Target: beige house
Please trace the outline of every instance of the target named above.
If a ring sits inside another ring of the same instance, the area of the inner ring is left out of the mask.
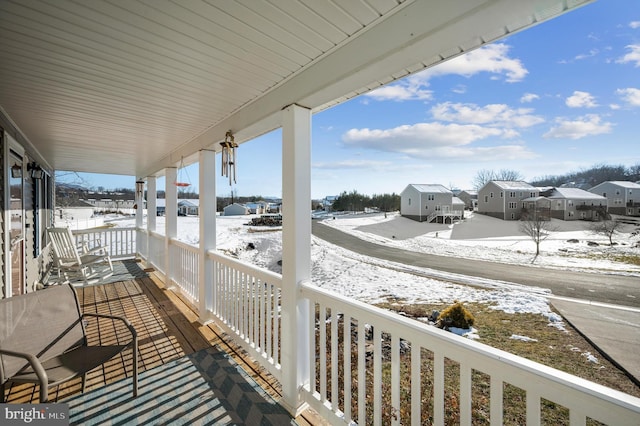
[[[551,217],[564,220],[599,220],[606,216],[607,212],[607,198],[578,188],[553,188],[546,196],[550,201]]]
[[[418,221],[422,221],[443,223],[450,223],[464,218],[464,202],[458,198],[454,196],[452,191],[439,184],[409,184],[401,193],[401,205],[400,212],[402,216]]]
[[[588,191],[602,196],[607,199],[608,213],[613,214],[631,216],[640,216],[640,184],[628,181],[607,181],[595,186]]]
[[[464,202],[465,208],[472,211],[477,209],[478,199],[478,192],[474,190],[464,190],[458,193],[457,197]]]
[[[478,212],[490,216],[505,220],[520,220],[523,210],[523,200],[530,198],[534,198],[539,196],[539,190],[526,182],[520,181],[496,181],[487,182],[478,192]]]

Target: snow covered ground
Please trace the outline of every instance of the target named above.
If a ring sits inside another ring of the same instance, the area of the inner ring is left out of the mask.
[[[614,254],[640,254],[640,248],[633,248],[640,236],[630,234],[636,227],[629,226],[613,238],[619,245],[609,246],[607,238],[589,232],[587,223],[552,220],[555,230],[541,245],[541,256],[535,257],[535,244],[518,230],[518,222],[510,222],[471,213],[461,224],[449,225],[420,223],[392,214],[365,214],[332,216],[322,219],[324,223],[372,242],[420,252],[526,265],[531,265],[533,275],[538,267],[546,267],[636,275],[640,278],[640,267],[611,260]],[[549,291],[545,289],[528,287],[512,283],[462,276],[365,257],[312,237],[311,247],[313,284],[370,304],[397,298],[405,303],[453,303],[453,301],[486,303],[497,309],[510,313],[522,312],[545,315],[553,326],[563,328],[561,317],[551,311],[547,298]],[[218,249],[243,261],[279,273],[282,248],[281,230],[262,227],[249,227],[250,216],[218,217],[216,224]],[[178,217],[178,234],[180,239],[194,245],[198,243],[198,219],[194,217]],[[133,226],[132,220],[117,220],[118,226]],[[164,217],[157,217],[157,229],[164,230]],[[598,246],[588,246],[587,241],[598,242]],[[571,238],[580,242],[570,243]]]

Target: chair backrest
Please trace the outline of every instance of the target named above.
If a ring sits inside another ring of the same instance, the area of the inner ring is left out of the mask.
[[[81,314],[75,290],[70,284],[55,286],[42,290],[0,300],[0,348],[19,352],[30,353],[42,360],[46,360],[77,346],[86,344],[84,327],[81,321]],[[0,383],[3,383],[28,364],[24,359],[0,355]]]
[[[54,256],[57,262],[62,264],[71,263],[80,264],[80,256],[77,249],[75,240],[69,228],[57,228],[48,228],[47,230],[52,246],[54,252]]]

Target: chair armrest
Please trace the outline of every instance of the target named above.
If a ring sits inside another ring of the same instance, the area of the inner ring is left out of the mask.
[[[40,361],[36,356],[32,354],[14,351],[4,349],[0,349],[0,354],[10,356],[22,358],[28,361],[38,378],[40,382],[41,392],[46,391],[48,384],[48,378],[47,374]]]
[[[81,317],[89,317],[102,318],[120,321],[124,323],[132,335],[135,341],[137,338],[137,333],[135,329],[129,320],[123,317],[116,316],[103,314],[93,313],[83,313]]]

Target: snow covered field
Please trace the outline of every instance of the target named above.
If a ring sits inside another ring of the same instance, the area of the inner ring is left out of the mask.
[[[324,219],[324,223],[369,241],[420,252],[526,265],[531,265],[533,275],[538,267],[548,267],[636,275],[640,278],[640,267],[614,261],[608,258],[613,254],[640,254],[640,249],[632,247],[640,238],[631,234],[634,229],[631,225],[613,239],[618,245],[609,247],[607,238],[588,232],[585,222],[568,222],[553,220],[554,232],[541,245],[541,255],[535,258],[535,244],[518,230],[518,223],[472,214],[460,224],[450,225],[420,223],[392,214],[377,213],[335,216]],[[547,298],[549,291],[542,288],[527,287],[512,283],[462,276],[365,257],[312,237],[311,251],[313,284],[368,303],[387,301],[391,298],[401,299],[406,303],[451,303],[455,301],[485,303],[508,313],[523,312],[545,315],[552,325],[562,328],[561,318],[551,311]],[[218,249],[243,261],[279,273],[282,247],[281,230],[262,227],[249,227],[250,216],[218,217],[216,224]],[[198,243],[198,219],[194,217],[178,217],[178,235],[181,240],[194,245]],[[164,217],[157,217],[158,231],[164,230]],[[118,226],[134,226],[131,220],[118,220]],[[587,241],[600,243],[597,247],[588,246]],[[569,239],[577,239],[579,243],[568,243]],[[256,248],[250,250],[249,242]]]

